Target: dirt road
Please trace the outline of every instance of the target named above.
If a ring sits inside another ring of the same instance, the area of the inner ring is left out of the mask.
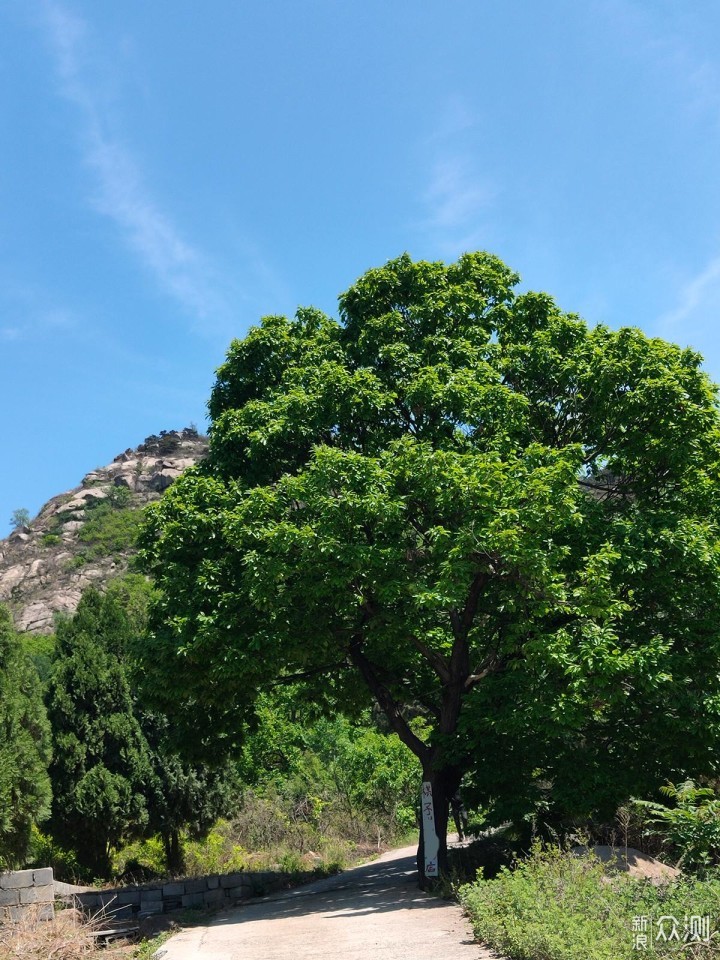
[[[415,847],[389,852],[373,862],[287,893],[216,915],[207,926],[184,930],[166,942],[155,955],[160,960],[361,960],[418,960],[426,957],[430,960],[490,960],[494,955],[474,943],[470,926],[457,906],[426,895],[418,890],[415,871]]]

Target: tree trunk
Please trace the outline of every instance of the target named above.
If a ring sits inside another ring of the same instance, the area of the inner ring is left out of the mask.
[[[167,868],[169,875],[178,876],[182,874],[184,869],[184,859],[180,845],[179,831],[175,829],[163,835],[163,842],[165,850]]]
[[[430,889],[437,881],[448,873],[447,831],[449,818],[450,800],[458,788],[463,774],[455,767],[443,767],[438,769],[438,758],[435,754],[434,761],[423,766],[423,788],[421,796],[420,833],[417,857],[419,884],[422,890]],[[437,840],[437,855],[426,862],[427,829],[433,830]],[[428,819],[432,809],[432,820]]]

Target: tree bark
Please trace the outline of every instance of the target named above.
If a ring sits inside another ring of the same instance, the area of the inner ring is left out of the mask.
[[[422,890],[429,889],[441,878],[448,873],[449,866],[448,860],[447,837],[451,797],[458,791],[463,772],[456,767],[440,766],[441,758],[433,750],[433,760],[423,767],[423,784],[429,784],[432,798],[434,828],[439,843],[437,857],[437,875],[429,875],[426,869],[425,854],[425,822],[421,807],[419,844],[417,854],[417,861],[419,884]],[[421,796],[421,803],[427,799]]]
[[[167,868],[169,875],[178,876],[182,874],[184,869],[184,859],[180,845],[179,830],[171,830],[167,833],[163,834],[163,842],[165,851]]]

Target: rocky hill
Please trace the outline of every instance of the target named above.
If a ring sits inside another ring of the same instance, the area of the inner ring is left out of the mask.
[[[129,449],[115,457],[112,463],[87,474],[77,488],[52,498],[29,525],[16,528],[6,540],[0,540],[0,600],[10,607],[18,630],[39,633],[53,632],[56,613],[74,613],[84,588],[92,584],[99,584],[125,572],[134,553],[134,540],[141,520],[141,508],[161,495],[185,469],[199,461],[207,452],[207,439],[191,427],[180,431],[162,431],[160,435],[149,437],[135,449]]]

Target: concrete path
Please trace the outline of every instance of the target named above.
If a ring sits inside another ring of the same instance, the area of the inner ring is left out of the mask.
[[[390,851],[371,863],[350,869],[337,876],[216,915],[207,926],[187,929],[168,940],[155,954],[158,960],[361,960],[417,960],[422,957],[438,960],[490,960],[496,956],[474,942],[471,927],[457,906],[424,894],[418,889],[415,868],[415,847]]]

